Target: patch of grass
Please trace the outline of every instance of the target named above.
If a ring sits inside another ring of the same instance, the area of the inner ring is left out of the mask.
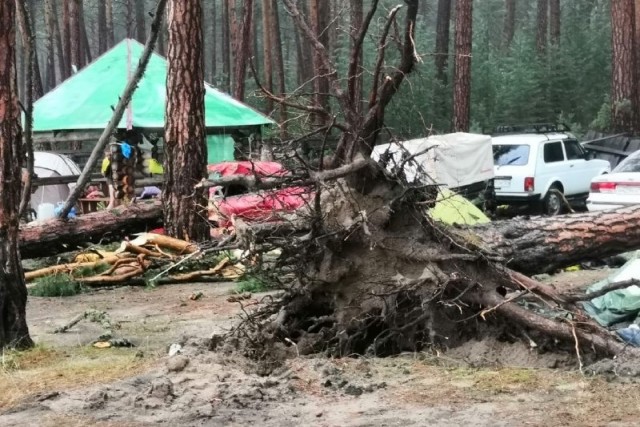
[[[1,357],[2,365],[0,372],[0,389],[4,391],[0,395],[0,410],[5,410],[38,393],[50,391],[61,391],[75,389],[89,385],[106,383],[138,374],[148,369],[153,362],[154,358],[144,358],[136,357],[137,349],[114,348],[108,349],[98,349],[90,347],[76,347],[60,349],[55,349],[44,346],[37,346],[24,352],[10,351],[3,352]]]
[[[111,265],[104,263],[100,263],[93,266],[89,266],[81,267],[73,271],[73,277],[80,278],[89,277],[97,275],[105,272],[111,268]]]
[[[259,293],[268,291],[274,289],[274,284],[262,276],[254,275],[245,275],[242,280],[238,282],[235,291],[238,293]]]
[[[36,279],[35,286],[29,289],[29,295],[41,297],[64,297],[77,295],[82,292],[82,288],[78,282],[76,282],[72,276],[67,274],[57,274]]]

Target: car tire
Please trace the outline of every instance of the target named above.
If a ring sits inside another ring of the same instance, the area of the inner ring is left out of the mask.
[[[542,206],[543,214],[550,216],[554,216],[562,214],[564,211],[564,203],[565,203],[562,191],[557,185],[551,186],[542,202]]]

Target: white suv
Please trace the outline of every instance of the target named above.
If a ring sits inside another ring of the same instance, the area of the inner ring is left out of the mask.
[[[565,206],[562,195],[568,200],[586,200],[592,178],[610,171],[609,161],[595,159],[588,160],[584,149],[573,135],[567,132],[532,133],[494,136],[492,142],[494,155],[495,191],[497,204],[540,206],[544,214],[553,215],[561,214]]]

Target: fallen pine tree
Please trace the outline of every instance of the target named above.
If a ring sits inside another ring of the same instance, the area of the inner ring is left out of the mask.
[[[22,259],[50,256],[60,252],[70,251],[78,247],[83,247],[92,242],[117,240],[130,233],[137,233],[147,231],[161,226],[162,214],[162,205],[160,201],[147,201],[142,200],[130,205],[88,214],[65,220],[56,218],[37,223],[28,224],[21,227],[19,234],[19,243]]]

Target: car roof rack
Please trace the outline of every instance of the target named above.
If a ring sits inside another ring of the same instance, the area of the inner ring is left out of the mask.
[[[493,130],[492,135],[521,134],[533,134],[556,133],[570,132],[571,130],[565,123],[534,123],[533,124],[511,125],[502,125],[496,126]]]

